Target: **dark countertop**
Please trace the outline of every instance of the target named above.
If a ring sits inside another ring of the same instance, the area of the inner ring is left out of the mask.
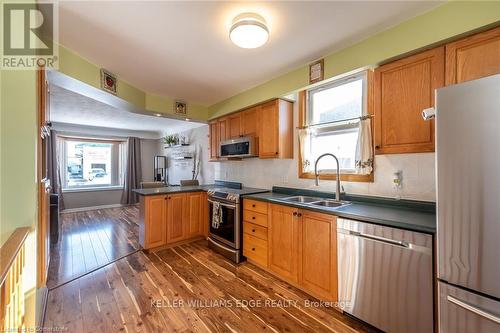
[[[206,191],[211,188],[221,187],[220,186],[214,185],[200,185],[196,186],[171,186],[158,188],[136,189],[132,190],[136,193],[142,196],[158,195],[165,194],[170,194],[188,192]]]
[[[284,191],[276,192],[275,188],[272,192],[248,195],[243,199],[252,199],[264,201],[331,214],[340,217],[392,227],[432,234],[436,233],[436,222],[435,203],[381,198],[371,198],[351,195],[342,197],[341,199],[351,201],[352,204],[337,208],[331,208],[291,202],[286,202],[281,199],[295,195],[311,195],[325,198],[332,197],[319,192],[314,195],[311,190],[306,193],[299,193],[298,191],[294,193],[279,193]]]

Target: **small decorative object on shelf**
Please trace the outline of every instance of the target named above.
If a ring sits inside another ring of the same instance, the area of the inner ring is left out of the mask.
[[[186,116],[187,114],[187,103],[183,101],[175,101],[174,106],[174,110],[175,114]]]
[[[101,69],[101,89],[115,95],[117,94],[117,81],[116,76],[109,72],[104,69]]]
[[[176,135],[168,135],[163,138],[163,141],[166,146],[167,147],[171,147],[176,145],[178,141],[177,142],[178,138]]]
[[[323,80],[324,78],[324,61],[325,60],[321,59],[309,65],[309,74],[310,84],[312,84]]]

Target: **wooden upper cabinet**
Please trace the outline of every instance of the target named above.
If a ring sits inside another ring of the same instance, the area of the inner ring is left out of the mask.
[[[375,70],[374,97],[375,131],[375,150],[377,154],[403,153],[434,152],[434,121],[424,121],[421,115],[423,109],[434,106],[434,90],[444,86],[444,47],[439,47],[381,66]]]
[[[337,300],[337,268],[336,217],[332,215],[325,214],[304,210],[300,210],[300,257],[299,259],[300,283],[305,289],[323,299],[333,301]]]
[[[180,194],[176,194],[168,195],[167,198],[168,203],[167,208],[167,244],[168,244],[180,241],[186,238],[186,230],[184,226],[185,214],[186,214],[184,209],[186,200],[186,193],[182,193]]]
[[[500,74],[500,27],[481,33],[450,43],[446,45],[446,85],[459,83],[491,75]]]
[[[237,138],[242,136],[242,114],[243,113],[239,112],[229,116],[228,118],[229,138],[232,139]]]
[[[207,200],[203,192],[194,192],[186,194],[186,200],[184,209],[185,211],[184,222],[185,228],[185,237],[189,238],[198,236],[203,235],[204,231],[204,199]]]
[[[257,116],[258,108],[260,107],[253,107],[242,112],[241,117],[241,131],[243,136],[258,136],[257,131]]]
[[[220,143],[221,142],[227,140],[230,138],[230,133],[229,122],[227,117],[225,117],[218,120],[218,127],[219,145]]]
[[[293,103],[283,100],[277,99],[261,105],[258,110],[258,118],[259,158],[293,158]]]
[[[209,160],[214,161],[212,160],[217,160],[219,155],[219,130],[218,121],[216,120],[209,123],[209,142],[210,146],[209,151]]]
[[[268,260],[269,269],[278,274],[284,278],[294,282],[298,282],[298,246],[299,242],[298,213],[298,209],[282,205],[277,205],[273,204],[269,206],[268,237],[269,262]]]

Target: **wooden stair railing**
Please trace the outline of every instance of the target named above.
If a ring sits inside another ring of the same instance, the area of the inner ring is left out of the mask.
[[[16,229],[5,243],[0,249],[0,271],[1,275],[0,286],[0,331],[8,332],[21,331],[25,328],[24,311],[23,276],[22,276],[25,264],[25,241],[31,229],[28,226]]]

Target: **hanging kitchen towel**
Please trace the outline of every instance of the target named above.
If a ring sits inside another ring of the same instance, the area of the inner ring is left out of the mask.
[[[212,227],[217,230],[222,222],[223,215],[222,217],[222,208],[219,202],[213,202],[212,213]]]

